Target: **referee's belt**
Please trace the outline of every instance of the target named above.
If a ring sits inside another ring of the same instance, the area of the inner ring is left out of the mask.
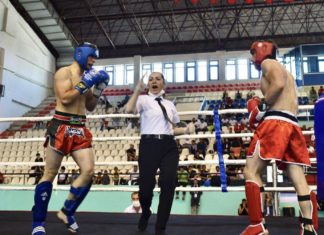
[[[141,134],[141,139],[157,139],[161,140],[166,139],[174,139],[174,135],[158,134],[143,134],[142,136]]]

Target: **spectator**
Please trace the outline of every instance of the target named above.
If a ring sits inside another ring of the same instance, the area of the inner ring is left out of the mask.
[[[194,118],[192,118],[191,122],[188,123],[189,134],[190,133],[195,133],[196,132],[196,128],[195,125],[196,119]]]
[[[197,144],[197,151],[203,155],[203,157],[205,157],[207,148],[207,145],[204,139],[201,138]]]
[[[182,166],[180,166],[179,169],[177,177],[177,186],[187,187],[189,180],[189,174],[187,170]],[[185,199],[186,192],[184,190],[182,193],[182,200],[186,200]],[[176,199],[179,199],[179,191],[176,191]]]
[[[255,92],[250,89],[248,93],[247,92],[246,100],[248,100],[252,98],[254,95],[255,97]]]
[[[31,174],[31,177],[35,177],[35,184],[38,184],[39,180],[42,178],[44,171],[44,166],[40,166],[38,165],[36,166],[32,166],[31,169],[35,171],[33,172],[35,173]],[[40,153],[38,151],[36,154],[35,162],[43,162],[43,158],[40,157]]]
[[[197,151],[197,145],[196,140],[193,139],[191,142],[191,145],[189,150],[190,152],[190,154],[194,154],[195,155]]]
[[[135,149],[133,144],[130,144],[130,148],[126,150],[127,158],[128,161],[137,161],[136,154],[136,149]]]
[[[240,205],[239,206],[238,211],[238,215],[242,216],[243,215],[248,215],[248,210],[247,201],[246,199],[242,199],[242,201]]]
[[[35,125],[35,129],[39,129],[43,128],[44,122],[42,121],[36,121]]]
[[[265,192],[265,198],[264,203],[265,203],[264,207],[264,211],[266,216],[273,216],[273,197],[271,192]]]
[[[3,184],[5,179],[4,175],[1,171],[0,173],[0,184]]]
[[[210,185],[213,186],[221,186],[220,171],[220,170],[219,166],[216,166],[215,168],[216,172],[211,176],[211,180]]]
[[[323,86],[320,86],[319,90],[318,91],[318,97],[320,97],[323,93],[324,95],[324,90]]]
[[[202,184],[207,180],[207,176],[209,175],[209,171],[206,169],[206,165],[201,165],[200,171],[200,175]]]
[[[200,200],[202,193],[201,191],[192,191],[190,192],[191,196],[191,214],[194,215],[198,215],[200,203]],[[196,187],[200,187],[199,183],[197,179],[194,179],[193,183],[193,187],[198,188]]]
[[[203,184],[203,186],[207,187],[211,186],[211,175],[209,175],[211,174],[207,175],[207,178]]]
[[[69,179],[69,183],[72,184],[76,179],[79,175],[78,170],[72,169],[70,178]]]
[[[98,172],[94,183],[97,184],[102,184],[102,176],[103,178],[102,173],[101,171],[99,172]]]
[[[119,181],[120,179],[119,175],[119,171],[118,167],[114,167],[113,176],[113,181],[114,185],[119,185]]]
[[[132,170],[128,173],[130,173],[130,180],[128,184],[131,185],[138,185],[139,171],[138,166],[136,165],[134,165]]]
[[[203,119],[202,120],[201,118],[200,123],[198,127],[197,132],[201,131],[204,132],[208,130],[207,128],[208,126],[207,122]]]
[[[235,95],[235,99],[238,100],[240,100],[242,97],[242,92],[241,94],[239,90],[238,89]]]
[[[109,185],[110,183],[110,178],[108,174],[108,171],[106,170],[105,169],[102,177],[102,184],[105,185]]]
[[[195,176],[197,175],[197,171],[193,169],[193,166],[191,165],[189,165],[188,170],[189,175],[189,179],[190,185],[193,185],[193,181]]]
[[[100,127],[100,131],[103,131],[108,129],[108,121],[104,118],[102,118],[101,121]]]
[[[223,101],[228,97],[228,93],[226,89],[225,91],[224,89],[222,97]]]
[[[309,97],[310,101],[314,102],[318,97],[317,95],[318,95],[314,87],[312,86],[310,91],[309,92]]]
[[[125,213],[142,213],[142,210],[139,199],[139,193],[137,192],[133,192],[131,195],[132,204],[125,209],[124,212]]]
[[[176,139],[176,143],[178,150],[179,154],[183,153],[182,152],[183,147],[182,146],[180,143],[180,140],[178,139]]]
[[[68,177],[68,173],[65,172],[66,168],[63,166],[61,166],[60,171],[58,174],[57,184],[62,185],[67,184]]]

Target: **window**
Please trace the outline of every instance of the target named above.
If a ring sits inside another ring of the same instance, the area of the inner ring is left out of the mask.
[[[116,65],[115,68],[115,80],[114,85],[124,85],[124,72],[125,66],[123,65]]]
[[[236,69],[235,60],[226,60],[225,75],[225,80],[235,80],[236,76]]]
[[[146,72],[148,77],[152,72],[152,64],[143,64],[142,67],[142,74],[143,76]]]
[[[167,81],[168,82],[172,83],[173,81],[173,63],[165,63],[163,66],[164,73],[163,71],[164,76]]]
[[[252,62],[250,62],[250,67],[251,79],[259,79],[260,75],[260,73],[255,67],[254,63]]]
[[[105,68],[107,73],[108,73],[110,78],[109,85],[113,85],[114,84],[113,80],[114,82],[114,66],[108,66]]]
[[[153,71],[156,72],[161,72],[162,73],[163,72],[162,67],[162,63],[154,63],[153,66]]]
[[[130,84],[134,84],[134,65],[126,65],[126,85]]]
[[[324,57],[319,56],[318,59],[319,72],[324,72]]]
[[[198,72],[197,70],[198,81],[207,81],[207,61],[198,61]]]
[[[308,73],[309,72],[308,69],[308,58],[307,57],[303,57],[303,71],[304,73]]]
[[[196,79],[196,62],[186,62],[186,80],[189,81],[195,81]]]
[[[290,73],[291,71],[291,64],[290,57],[289,56],[285,58],[285,67]]]
[[[295,78],[296,76],[296,70],[295,57],[291,57],[291,73]]]
[[[248,60],[246,59],[239,59],[237,60],[238,68],[238,72],[237,76],[239,80],[247,80],[248,78]]]
[[[212,61],[209,61],[209,80],[218,80],[219,78],[219,65],[218,61],[214,60],[210,60]]]
[[[176,62],[175,65],[175,82],[184,82],[185,73],[184,72],[184,62]]]

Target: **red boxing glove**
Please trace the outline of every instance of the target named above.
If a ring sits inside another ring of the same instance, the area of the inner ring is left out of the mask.
[[[257,127],[257,126],[262,118],[263,118],[264,114],[264,112],[261,112],[258,107],[261,102],[261,100],[258,96],[254,96],[254,97],[248,100],[247,103],[247,107],[249,114],[249,124],[250,128],[254,128]]]

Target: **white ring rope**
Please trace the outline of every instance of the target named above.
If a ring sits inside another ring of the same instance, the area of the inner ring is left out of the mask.
[[[0,118],[0,122],[5,122],[24,121],[43,121],[50,120],[54,117],[52,116],[47,116],[43,117],[14,117]],[[138,113],[137,115],[131,114],[122,114],[118,113],[120,114],[109,114],[91,115],[87,115],[87,119],[111,118],[119,118],[117,117],[124,118],[137,118],[139,117]],[[178,112],[179,116],[186,115],[196,115],[194,114],[203,115],[213,115],[213,111],[184,111],[182,112]],[[223,110],[218,110],[219,114],[236,113],[247,113],[247,109],[221,109]],[[313,109],[315,105],[302,105],[304,106],[299,106],[298,110],[306,110]]]
[[[117,137],[93,137],[93,141],[103,142],[104,141],[109,141],[130,140],[140,140],[140,136],[119,136]],[[0,139],[0,143],[3,142],[41,142],[45,141],[45,137],[38,137],[36,138],[26,138],[6,139]],[[213,133],[209,133],[211,134],[203,134],[187,135],[183,135],[177,136],[174,138],[179,139],[189,139],[210,138],[214,138],[215,134]],[[221,138],[227,138],[248,137],[252,137],[254,133],[229,133],[227,134],[221,134]],[[303,131],[301,132],[305,135],[313,135],[315,131]]]
[[[218,165],[220,161],[216,160],[190,160],[186,161],[179,161],[179,165],[187,166],[188,165]],[[0,162],[0,166],[44,166],[46,162]],[[94,165],[103,166],[118,166],[123,165],[121,166],[130,165],[138,165],[137,161],[133,161],[107,162],[100,162],[96,161]],[[224,160],[224,163],[228,165],[245,165],[246,161],[245,159],[241,159],[239,160]],[[68,166],[74,166],[78,165],[73,161],[74,162],[64,162],[63,160],[61,165]],[[311,163],[317,163],[316,158],[310,158]]]
[[[91,187],[91,191],[104,191],[117,192],[115,191],[122,192],[130,192],[137,191],[139,190],[138,186],[117,186],[111,187],[112,186],[103,187],[99,187],[95,186]],[[178,187],[177,186],[176,191],[183,192],[181,191],[188,192],[194,191],[211,192],[220,192],[222,191],[221,187],[216,187],[210,186],[208,187],[202,186],[200,187]],[[36,186],[0,186],[0,190],[15,190],[30,191],[34,191],[35,187]],[[265,191],[274,192],[295,192],[295,188],[293,187],[265,187]],[[239,186],[235,187],[231,186],[228,186],[227,189],[228,192],[242,192],[246,191],[244,186]],[[59,185],[54,188],[53,187],[53,191],[58,190],[68,191],[70,190],[70,186],[63,186]],[[316,190],[316,186],[309,186],[311,190]],[[154,191],[159,193],[160,189],[161,188],[155,188]]]

